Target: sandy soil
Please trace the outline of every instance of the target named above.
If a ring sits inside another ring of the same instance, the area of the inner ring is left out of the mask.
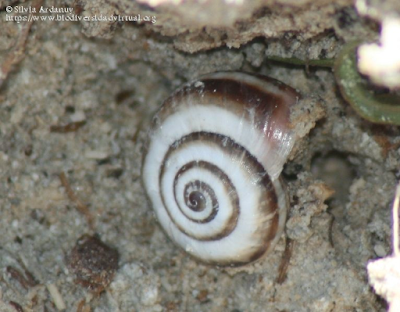
[[[167,1],[154,8],[151,1],[134,2],[129,0],[49,1],[26,1],[0,0],[0,205],[0,311],[301,311],[386,311],[385,302],[373,293],[367,282],[366,267],[368,260],[383,257],[390,253],[390,206],[399,172],[399,128],[391,126],[381,126],[362,120],[340,96],[330,68],[298,66],[271,61],[273,56],[308,59],[333,58],[345,42],[358,38],[373,40],[378,38],[380,17],[399,9],[396,1],[370,3],[379,15],[360,17],[351,1],[298,1],[292,0],[250,1],[250,5],[241,5],[239,1],[215,1],[210,7],[195,1],[186,1],[180,5]],[[261,262],[238,271],[207,266],[189,257],[169,240],[158,226],[141,184],[141,167],[144,143],[150,118],[167,96],[183,83],[202,74],[222,70],[240,70],[260,73],[279,79],[318,103],[318,108],[309,110],[309,121],[317,124],[304,138],[284,170],[291,206],[285,233],[274,252]],[[96,246],[86,254],[88,261],[71,264],[71,254],[84,234],[95,235],[111,249]],[[54,16],[64,20],[16,21],[16,16],[29,16],[17,10],[35,7],[72,9],[71,13],[42,12],[37,16]],[[107,275],[97,274],[96,257],[106,260],[112,250],[118,251],[118,268],[103,262]],[[142,21],[67,21],[65,17],[129,17],[138,19]],[[292,242],[291,257],[287,259],[287,277],[277,280],[287,240]],[[60,176],[63,172],[71,189],[69,193]],[[330,199],[326,198],[331,189],[336,192]]]

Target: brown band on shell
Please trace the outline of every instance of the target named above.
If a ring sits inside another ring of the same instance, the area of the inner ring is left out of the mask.
[[[190,183],[185,187],[184,194],[185,202],[188,207],[192,210],[196,212],[200,212],[205,210],[206,206],[206,200],[205,196],[200,192],[203,190],[207,193],[212,200],[212,207],[218,208],[218,203],[215,198],[215,194],[211,187],[207,183],[196,180],[196,181]]]
[[[165,101],[154,122],[162,124],[165,118],[188,105],[213,105],[221,107],[252,122],[256,128],[263,131],[268,140],[274,144],[279,144],[279,140],[274,137],[274,133],[284,131],[289,131],[293,128],[290,122],[290,109],[297,103],[301,96],[296,90],[275,79],[260,75],[256,75],[245,73],[227,72],[225,73],[211,74],[199,79],[199,80],[186,85],[182,88],[174,93]],[[240,79],[244,77],[248,80]]]
[[[255,239],[261,241],[257,245],[262,247],[255,250],[251,253],[249,253],[247,260],[237,261],[233,261],[230,259],[225,262],[221,262],[217,265],[222,266],[238,267],[254,261],[259,260],[262,256],[267,254],[271,247],[271,243],[276,236],[279,230],[279,208],[277,195],[277,191],[275,188],[268,175],[265,175],[263,179],[259,182],[264,186],[264,191],[262,195],[261,194],[259,209],[261,211],[261,215],[270,216],[267,220],[264,220],[264,224],[263,228],[268,229],[266,232],[256,233],[258,231],[255,231],[256,236]]]
[[[263,210],[262,215],[273,215],[273,217],[265,221],[265,228],[268,228],[267,234],[263,237],[259,237],[265,242],[261,245],[264,247],[255,251],[249,258],[249,262],[255,261],[268,252],[271,246],[271,243],[276,236],[279,229],[279,208],[278,203],[277,192],[274,187],[269,177],[265,176],[262,182],[265,188],[265,191],[262,196],[263,198],[259,201],[263,204],[260,204],[259,209]],[[242,265],[243,263],[239,264]]]
[[[207,192],[212,201],[212,210],[210,214],[204,219],[200,220],[193,219],[186,215],[182,208],[178,205],[181,212],[191,221],[198,223],[205,223],[209,222],[214,219],[218,211],[219,205],[218,200],[212,188],[208,184],[204,182],[199,180],[196,180],[185,186],[185,192],[183,195],[185,198],[185,203],[187,204],[186,198],[191,195],[186,193],[188,188],[192,185],[194,185],[203,190]],[[220,170],[215,166],[209,163],[202,161],[197,162],[191,162],[186,165],[179,170],[176,175],[174,181],[174,197],[176,202],[178,202],[177,199],[176,185],[180,176],[185,172],[190,170],[195,167],[204,169],[217,175],[222,175],[226,176],[224,172]],[[228,181],[224,185],[227,191],[234,190],[233,186],[230,182],[230,180],[225,180]],[[235,201],[232,203],[238,206],[238,202]],[[188,205],[189,209],[193,209]]]
[[[193,168],[202,168],[215,175],[222,180],[226,193],[232,195],[230,199],[233,208],[233,212],[227,221],[223,230],[215,235],[206,235],[200,238],[191,235],[175,221],[169,210],[164,198],[164,194],[161,191],[161,197],[165,208],[171,220],[175,225],[179,229],[188,236],[200,241],[212,241],[219,240],[227,236],[235,229],[240,213],[240,203],[234,186],[226,173],[216,166],[208,162],[200,160],[196,160],[184,165],[183,167],[179,169],[174,178],[174,199],[177,204],[177,200],[175,188],[180,175]],[[186,145],[196,141],[207,142],[218,146],[222,146],[223,136],[217,134],[198,132],[200,133],[193,133],[184,137],[178,141],[173,143],[168,151],[165,155],[164,160],[161,165],[159,179],[160,190],[162,190],[161,185],[163,176],[166,169],[166,160],[170,158],[172,153],[177,152]],[[218,212],[218,206],[213,208],[211,214],[203,220],[194,220],[188,217],[178,205],[179,209],[188,220],[195,223],[206,223],[212,221]],[[218,204],[218,199],[216,198],[212,201]],[[191,182],[200,183],[202,181],[197,180]],[[236,144],[238,148],[240,146]]]
[[[272,239],[277,233],[279,221],[279,211],[277,195],[274,187],[268,175],[262,165],[258,162],[256,158],[240,145],[235,142],[232,138],[213,133],[201,132],[197,132],[186,136],[173,144],[167,153],[162,164],[159,177],[159,184],[161,189],[163,175],[166,169],[166,161],[174,152],[178,152],[180,148],[185,148],[185,145],[192,144],[196,141],[200,141],[204,144],[213,144],[228,153],[232,159],[240,159],[245,158],[247,165],[256,177],[260,177],[257,183],[262,191],[260,198],[260,204],[259,209],[262,210],[261,214],[266,216],[264,223],[262,233],[257,233],[255,239],[264,243],[256,244],[264,246],[249,255],[252,261],[258,258],[268,250]],[[214,241],[219,240],[229,235],[235,228],[240,212],[240,202],[233,185],[228,176],[219,168],[214,165],[200,159],[192,162],[185,165],[176,173],[174,183],[174,195],[176,200],[175,186],[180,175],[189,170],[195,167],[204,169],[222,178],[227,191],[235,197],[231,201],[234,208],[234,212],[229,219],[223,231],[213,236],[205,236],[201,238],[193,237],[195,239],[202,241]],[[161,193],[162,201],[171,220],[182,232],[191,237],[183,228],[179,226],[173,218],[164,199],[164,195]],[[205,219],[200,221],[189,219],[187,220],[197,223],[210,222],[218,212],[218,209],[213,209],[212,213]],[[201,181],[197,180],[192,182],[197,183],[201,183]],[[232,189],[231,193],[228,189]]]

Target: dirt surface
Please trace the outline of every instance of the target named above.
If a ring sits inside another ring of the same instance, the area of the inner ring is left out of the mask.
[[[344,44],[353,39],[373,40],[379,38],[379,26],[382,16],[399,9],[396,1],[389,1],[372,3],[374,10],[359,14],[351,1],[252,1],[246,6],[239,1],[215,1],[211,6],[195,1],[49,1],[0,1],[0,311],[314,311],[386,311],[385,302],[373,293],[367,282],[366,267],[367,261],[389,255],[391,234],[390,207],[396,182],[400,175],[399,127],[378,125],[362,120],[340,96],[330,68],[298,66],[270,60],[275,57],[294,57],[306,60],[333,58]],[[195,261],[172,243],[159,228],[141,184],[141,169],[146,131],[151,117],[167,96],[183,83],[202,74],[222,70],[240,70],[265,74],[285,82],[319,105],[309,107],[308,118],[317,124],[297,146],[283,173],[291,204],[285,233],[274,252],[262,261],[237,271],[211,267]],[[118,269],[100,281],[101,291],[96,292],[79,281],[67,262],[68,256],[84,234],[94,235],[119,255]],[[36,21],[16,21],[29,13],[17,13],[21,8],[48,8],[37,15],[56,18]],[[282,262],[286,262],[286,274],[281,278]],[[52,9],[71,9],[68,13],[49,11]],[[60,177],[64,173],[71,192]]]

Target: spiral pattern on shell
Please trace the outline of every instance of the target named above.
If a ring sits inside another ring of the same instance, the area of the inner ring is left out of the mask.
[[[237,72],[222,72],[208,75],[184,86],[172,94],[164,103],[154,118],[149,136],[148,149],[144,159],[143,174],[144,185],[160,224],[172,240],[193,256],[205,262],[222,266],[239,266],[259,259],[274,247],[284,228],[288,203],[286,192],[279,176],[294,143],[294,136],[290,122],[290,109],[299,100],[299,95],[294,89],[268,77]]]

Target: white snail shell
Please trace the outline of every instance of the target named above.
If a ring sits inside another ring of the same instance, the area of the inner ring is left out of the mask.
[[[240,266],[259,259],[270,251],[278,241],[285,225],[288,202],[286,192],[279,177],[295,139],[290,120],[290,109],[299,100],[299,95],[294,89],[268,77],[237,72],[222,72],[208,75],[184,86],[172,94],[164,103],[154,118],[143,166],[143,177],[146,190],[161,226],[173,241],[191,255],[205,262],[222,266]]]

